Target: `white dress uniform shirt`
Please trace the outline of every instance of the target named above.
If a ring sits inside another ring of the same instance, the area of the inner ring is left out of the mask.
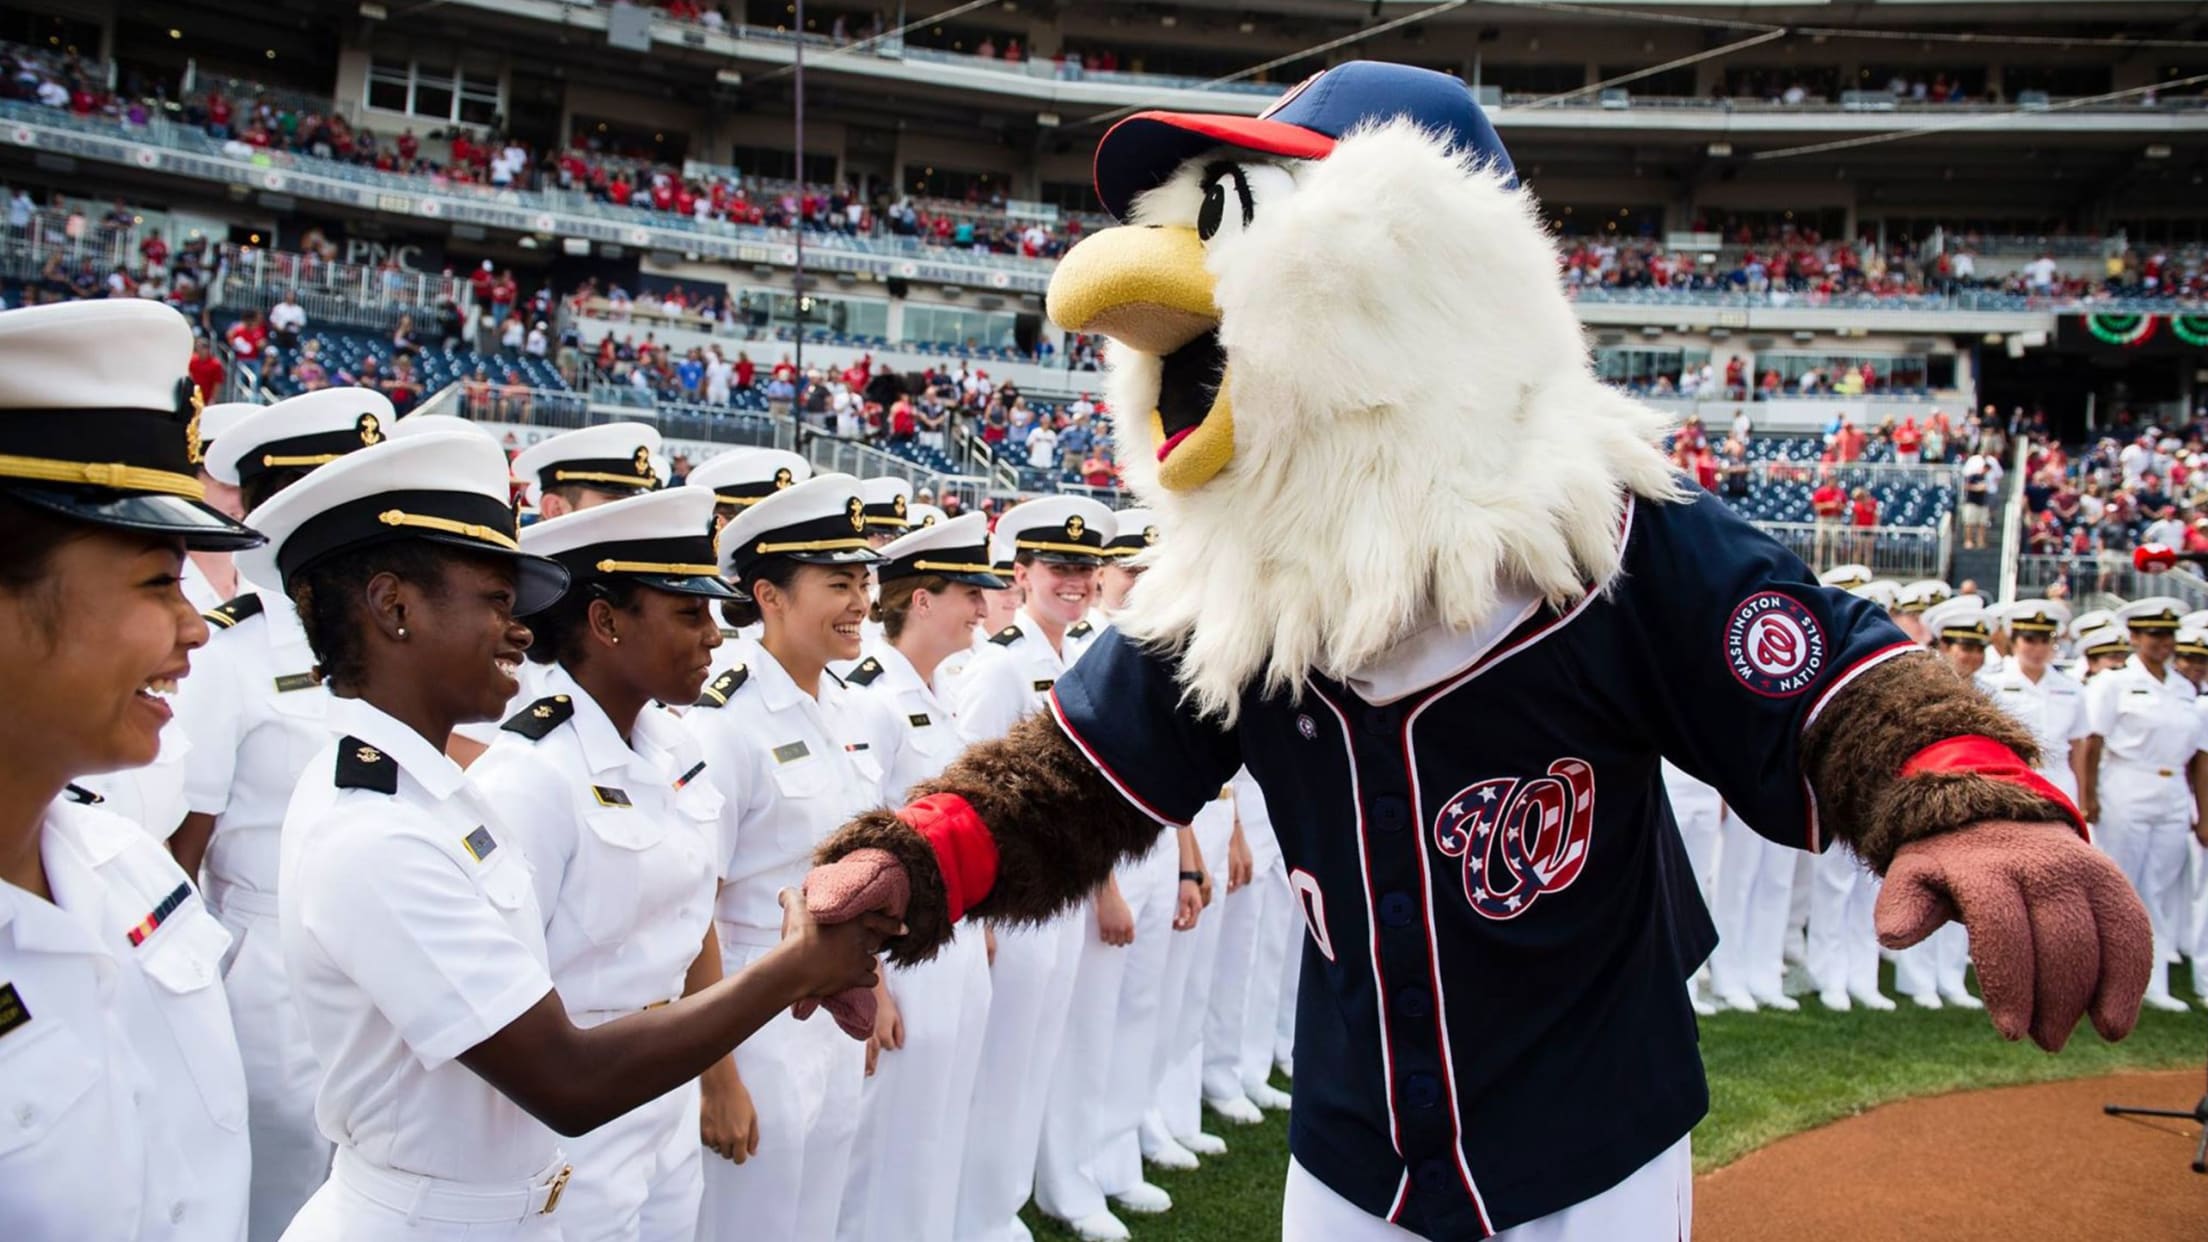
[[[2085,689],[2088,730],[2104,739],[2100,793],[2104,806],[2120,798],[2126,805],[2154,811],[2191,813],[2192,797],[2185,773],[2186,764],[2200,747],[2200,719],[2195,708],[2196,693],[2190,683],[2172,668],[2156,680],[2135,654],[2121,667],[2098,675]]]
[[[331,1149],[316,1125],[313,1102],[319,1071],[286,975],[276,920],[281,828],[291,796],[310,760],[331,742],[325,721],[331,697],[314,673],[316,661],[295,609],[281,592],[256,589],[260,610],[216,628],[177,693],[175,726],[194,746],[182,785],[188,810],[216,818],[202,870],[208,901],[241,946],[225,967],[225,982],[246,1066],[255,1154],[253,1238],[274,1239],[327,1176]]]
[[[281,931],[288,970],[323,1077],[316,1101],[322,1132],[339,1145],[332,1180],[309,1201],[287,1238],[382,1237],[409,1217],[388,1204],[390,1186],[406,1183],[399,1197],[426,1197],[434,1206],[461,1197],[526,1189],[524,1212],[502,1232],[471,1225],[467,1236],[558,1237],[552,1217],[536,1214],[561,1182],[554,1132],[455,1059],[514,1021],[552,991],[542,920],[529,865],[496,809],[438,748],[396,719],[360,699],[335,698],[327,720],[338,741],[312,760],[289,807],[282,838]],[[397,768],[395,793],[337,785],[337,771],[347,762]]]
[[[724,796],[716,854],[719,882],[715,918],[728,974],[747,966],[780,940],[780,890],[801,887],[816,844],[858,812],[884,802],[882,758],[897,742],[878,707],[823,672],[816,699],[802,690],[765,646],[758,646],[724,705],[712,706],[718,681],[685,717]],[[754,1103],[761,1136],[759,1150],[740,1167],[714,1154],[706,1159],[700,1242],[761,1238],[822,1242],[833,1236],[858,1124],[858,1103],[864,1075],[864,1047],[823,1017],[800,1023],[785,1010],[734,1051],[735,1066]]]
[[[545,932],[551,976],[573,1021],[593,1027],[678,998],[711,921],[721,796],[708,778],[696,741],[671,713],[647,705],[624,740],[610,717],[563,666],[553,665],[538,680],[546,694],[515,717],[469,772],[469,781],[499,808],[534,876],[538,904],[548,917]],[[690,1238],[695,1229],[702,1185],[698,1087],[694,1080],[567,1144],[575,1174],[560,1209],[565,1240]]]
[[[217,971],[230,939],[165,851],[130,822],[95,807],[56,801],[41,823],[41,850],[52,901],[0,882],[0,1237],[13,1242],[155,1242],[243,1238],[250,1164],[244,1077]]]
[[[977,648],[977,653],[957,675],[956,710],[961,737],[968,742],[1000,738],[1019,720],[1037,710],[1058,676],[1074,664],[1096,631],[1084,622],[1068,628],[1063,637],[1063,652],[1053,648],[1040,625],[1024,607],[1015,613],[1013,622]]]
[[[1976,680],[1982,692],[2031,731],[2042,755],[2038,771],[2074,800],[2079,794],[2069,760],[2072,743],[2091,735],[2086,712],[2086,687],[2068,675],[2050,666],[2036,683],[2014,664],[1996,673],[1982,673]]]
[[[188,808],[186,786],[193,753],[191,739],[174,716],[160,730],[158,755],[153,762],[139,767],[80,777],[76,784],[100,797],[102,809],[132,822],[157,841],[166,841],[180,824]],[[196,653],[193,659],[193,677],[198,675],[200,660]]]

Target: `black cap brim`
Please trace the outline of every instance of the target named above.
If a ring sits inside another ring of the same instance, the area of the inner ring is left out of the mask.
[[[1040,550],[1029,553],[1034,560],[1069,566],[1084,567],[1099,567],[1106,563],[1108,558],[1101,554],[1080,554],[1046,550]]]
[[[650,588],[673,593],[723,600],[743,600],[749,598],[718,577],[699,575],[686,576],[634,575],[635,580]]]
[[[266,537],[201,502],[175,495],[29,487],[8,487],[5,494],[42,509],[94,525],[145,534],[181,537],[188,550],[212,552],[235,551],[265,544]]]
[[[528,553],[505,550],[468,537],[432,532],[409,531],[406,536],[486,557],[512,560],[517,572],[516,601],[513,611],[516,616],[526,616],[543,611],[559,601],[571,586],[572,575],[566,566],[553,559]]]
[[[944,573],[939,575],[951,583],[972,586],[987,590],[999,590],[1008,588],[1013,585],[1011,581],[993,574],[966,572]]]

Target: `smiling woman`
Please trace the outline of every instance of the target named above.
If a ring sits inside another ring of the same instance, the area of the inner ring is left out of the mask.
[[[872,952],[896,921],[815,928],[794,897],[787,911],[790,936],[744,972],[676,991],[693,953],[673,943],[649,973],[613,980],[574,967],[567,951],[619,927],[571,918],[558,889],[549,931],[537,887],[554,870],[440,748],[454,726],[501,712],[532,634],[517,618],[558,604],[570,584],[570,567],[517,541],[503,452],[487,438],[468,432],[419,434],[366,448],[317,470],[252,515],[272,543],[239,566],[249,578],[284,581],[334,696],[326,718],[336,741],[308,763],[282,827],[280,932],[314,1059],[321,1068],[315,1112],[337,1148],[330,1176],[285,1231],[290,1240],[560,1238],[560,1203],[574,1177],[604,1193],[622,1172],[619,1152],[602,1133],[568,1160],[554,1135],[581,1136],[679,1089],[791,1002],[874,980]],[[561,643],[573,689],[524,711],[521,728],[549,731],[589,703],[616,748],[631,741],[665,765],[643,697],[694,690],[717,631],[678,608],[643,618],[603,597],[580,610],[589,634]],[[709,495],[697,494],[674,541],[620,539],[577,560],[586,593],[623,574],[656,591],[726,593],[701,566]],[[666,775],[665,789],[590,783],[597,807],[642,815],[700,775],[693,766]],[[564,531],[620,535],[619,524],[580,515],[549,521],[531,545],[570,555]],[[667,850],[676,905],[687,870],[702,937],[704,848]],[[547,935],[562,946],[560,984],[578,988],[573,1006],[558,992]],[[648,635],[635,660],[610,650],[627,635]],[[651,843],[611,823],[637,856]]]
[[[145,765],[156,758],[171,695],[209,631],[180,589],[186,550],[224,551],[256,543],[260,537],[205,505],[196,472],[198,411],[186,373],[192,335],[182,316],[154,302],[67,304],[0,314],[0,559],[0,659],[10,671],[10,710],[0,717],[0,927],[0,1110],[18,1125],[0,1154],[0,1236],[173,1238],[182,1219],[216,1237],[244,1233],[249,1163],[242,1066],[216,970],[230,939],[163,848],[136,825],[104,811],[73,779]]]

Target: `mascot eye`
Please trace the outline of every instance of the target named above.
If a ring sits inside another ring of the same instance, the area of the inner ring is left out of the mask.
[[[1220,162],[1208,167],[1205,172],[1203,201],[1198,215],[1197,230],[1200,238],[1208,242],[1222,233],[1231,235],[1249,227],[1253,223],[1259,207],[1292,193],[1295,187],[1293,173],[1279,164],[1240,165]]]

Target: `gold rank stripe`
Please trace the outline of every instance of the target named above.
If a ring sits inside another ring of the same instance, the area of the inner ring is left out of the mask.
[[[599,472],[555,470],[553,476],[555,482],[603,482],[637,487],[650,488],[657,484],[656,477],[636,474],[620,474],[609,472]]]
[[[776,553],[864,549],[870,546],[863,537],[844,538],[776,543],[762,542],[755,545],[755,554],[768,555]]]
[[[921,560],[913,562],[913,568],[924,571],[960,573],[995,574],[993,567],[986,563],[953,562]]]
[[[1106,554],[1101,546],[1073,543],[1067,543],[1039,540],[1017,539],[1014,546],[1018,549],[1036,551],[1054,551],[1101,556]]]
[[[204,499],[204,486],[195,476],[120,463],[89,463],[6,455],[0,455],[0,476],[31,481],[102,487],[131,491],[174,495],[197,501]]]
[[[313,467],[337,461],[343,454],[331,453],[329,454],[305,455],[297,456],[263,455],[261,462],[264,468],[294,467],[298,466]]]
[[[612,559],[604,559],[595,563],[594,568],[601,573],[639,573],[684,576],[712,576],[718,574],[718,567],[711,564],[625,561]]]
[[[394,509],[379,513],[378,520],[383,524],[396,527],[418,528],[459,535],[494,544],[512,551],[520,551],[518,541],[503,532],[486,526],[427,515],[417,515]]]

